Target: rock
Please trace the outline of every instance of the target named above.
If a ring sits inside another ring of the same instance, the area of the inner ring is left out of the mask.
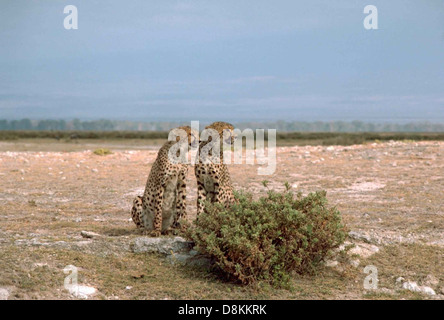
[[[440,293],[444,295],[444,286],[440,288]]]
[[[46,247],[54,247],[65,248],[69,248],[69,244],[68,243],[64,241],[46,242],[41,242],[45,240],[42,239],[40,240],[36,238],[29,239],[31,240],[23,239],[15,240],[14,244],[20,246],[18,245],[32,246],[41,247],[39,246]]]
[[[41,268],[48,267],[50,266],[46,263],[34,263],[33,266],[35,268]]]
[[[212,263],[211,262],[210,258],[200,254],[194,254],[191,252],[195,250],[191,250],[189,253],[177,254],[172,254],[167,256],[167,261],[174,265],[174,264],[178,264],[191,266],[204,267],[208,266]]]
[[[372,243],[374,242],[372,238],[369,235],[362,233],[354,231],[350,231],[348,235],[349,235],[350,238],[355,240],[362,241],[368,243]]]
[[[337,261],[335,260],[327,260],[323,263],[325,263],[325,266],[329,267],[337,271],[338,272],[343,272],[344,270],[343,266]]]
[[[419,287],[416,282],[404,282],[402,286],[402,288],[410,291],[417,292],[421,292],[420,288]]]
[[[356,268],[360,265],[360,260],[358,259],[353,259],[349,261],[350,265]]]
[[[421,286],[420,288],[423,293],[430,295],[436,295],[435,291],[430,287],[426,286]]]
[[[325,262],[325,266],[333,268],[338,266],[339,262],[338,264],[338,261],[334,260],[328,260]]]
[[[134,240],[130,247],[133,253],[158,253],[166,255],[166,260],[172,264],[177,264],[193,266],[207,267],[211,265],[211,259],[195,250],[191,248],[194,246],[193,242],[187,241],[181,237],[167,238],[155,238],[141,237]]]
[[[403,277],[398,277],[396,280],[396,284],[400,286],[402,286],[405,280]]]
[[[67,288],[71,295],[81,299],[86,299],[95,294],[97,290],[93,287],[88,286],[84,285],[71,285],[67,287]]]
[[[408,281],[403,283],[402,288],[413,292],[417,292],[426,294],[431,295],[436,295],[435,291],[431,288],[427,286],[418,286],[416,282],[412,282]]]
[[[88,231],[81,231],[81,233],[80,233],[83,238],[93,238],[97,237],[96,238],[101,236],[100,234]]]
[[[150,253],[159,253],[168,255],[174,253],[181,253],[190,251],[194,243],[187,241],[181,237],[167,238],[158,238],[140,237],[135,239],[133,243],[130,246],[132,252],[137,253],[141,253],[145,252]]]
[[[362,257],[363,258],[367,258],[376,253],[379,252],[379,248],[377,246],[370,244],[366,243],[362,243],[360,244],[356,244],[353,248],[349,250],[349,253],[358,255]]]
[[[4,288],[0,288],[0,300],[8,300],[9,294],[10,294],[8,290]]]

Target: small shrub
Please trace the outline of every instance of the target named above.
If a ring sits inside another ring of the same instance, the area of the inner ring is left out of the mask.
[[[97,155],[103,156],[105,155],[112,154],[112,152],[108,149],[104,148],[100,148],[93,151],[93,153]]]
[[[219,204],[206,203],[206,212],[200,215],[196,221],[194,226],[187,231],[188,238],[195,242],[198,250],[211,256],[218,267],[232,278],[246,284],[250,284],[260,280],[265,280],[278,287],[287,285],[292,272],[303,273],[313,273],[322,261],[344,242],[346,233],[339,211],[333,207],[328,207],[325,191],[311,193],[305,197],[300,194],[294,195],[287,186],[287,190],[281,193],[269,190],[267,195],[255,201],[250,193],[235,193],[238,203],[226,208]]]
[[[36,201],[34,200],[28,200],[28,204],[33,207],[36,207],[37,205]]]

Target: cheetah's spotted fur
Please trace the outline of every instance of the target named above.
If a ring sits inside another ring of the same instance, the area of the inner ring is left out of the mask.
[[[138,228],[143,228],[145,232],[153,236],[158,236],[162,233],[168,232],[171,228],[175,228],[179,227],[179,220],[186,217],[186,178],[188,170],[188,165],[183,163],[174,163],[169,160],[168,153],[171,147],[177,143],[176,141],[168,141],[162,146],[152,167],[146,185],[144,195],[136,197],[133,202],[133,206],[131,211],[132,219]],[[176,128],[184,130],[187,133],[189,146],[197,142],[197,134],[188,126]]]
[[[213,129],[217,131],[220,137],[220,163],[215,163],[211,161],[211,156],[206,158],[201,155],[196,162],[195,169],[195,174],[197,181],[198,192],[197,205],[197,215],[201,214],[204,210],[204,201],[223,203],[227,206],[235,202],[233,190],[230,177],[228,170],[227,165],[223,163],[223,134],[224,130],[230,130],[230,137],[232,144],[234,141],[235,137],[233,132],[234,128],[231,124],[224,122],[215,122],[205,128],[207,129]],[[209,143],[211,142],[211,137],[206,141],[201,141],[199,145],[199,156],[201,150]]]

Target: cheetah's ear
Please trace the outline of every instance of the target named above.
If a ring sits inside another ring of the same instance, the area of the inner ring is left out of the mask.
[[[178,142],[182,139],[185,139],[187,136],[187,131],[182,128],[173,128],[169,133],[168,140],[170,141],[174,141]]]

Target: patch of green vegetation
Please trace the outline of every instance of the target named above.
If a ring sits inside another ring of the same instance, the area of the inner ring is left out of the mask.
[[[355,133],[333,132],[278,132],[276,137],[278,145],[348,145],[368,143],[378,143],[392,140],[412,142],[417,141],[444,141],[444,133],[367,133],[363,132]],[[23,131],[17,130],[11,131],[0,130],[0,140],[37,139],[54,139],[58,141],[73,142],[81,140],[139,140],[143,139],[152,140],[161,139],[166,140],[168,137],[168,132],[164,131],[41,131],[37,130]],[[265,140],[268,140],[267,132],[265,132]]]
[[[444,133],[337,133],[323,132],[313,133],[291,132],[281,132],[277,134],[277,141],[281,144],[287,144],[295,142],[299,145],[349,145],[369,143],[379,143],[393,140],[396,141],[407,141],[411,142],[416,141],[444,141]]]
[[[313,193],[304,198],[300,193],[295,196],[290,190],[290,186],[286,183],[286,191],[280,193],[269,190],[266,196],[254,201],[251,193],[236,193],[237,203],[227,208],[223,205],[218,203],[206,203],[206,212],[200,215],[194,225],[188,230],[187,235],[190,239],[195,242],[198,250],[209,255],[215,260],[216,264],[227,277],[245,284],[252,284],[262,280],[276,287],[287,287],[293,274],[315,274],[324,260],[332,254],[332,250],[339,247],[344,241],[346,236],[346,229],[342,222],[340,213],[336,208],[328,206],[325,191]],[[264,186],[268,185],[264,180]]]
[[[33,207],[36,207],[37,205],[36,201],[34,200],[28,200],[28,204]]]
[[[112,154],[111,150],[110,150],[106,148],[101,148],[94,150],[93,153],[100,156],[104,156],[107,155]]]
[[[160,131],[41,131],[37,130],[23,131],[19,130],[3,131],[0,130],[0,140],[34,139],[52,139],[70,141],[74,141],[82,139],[97,139],[110,140],[133,139],[168,139],[168,132]]]

